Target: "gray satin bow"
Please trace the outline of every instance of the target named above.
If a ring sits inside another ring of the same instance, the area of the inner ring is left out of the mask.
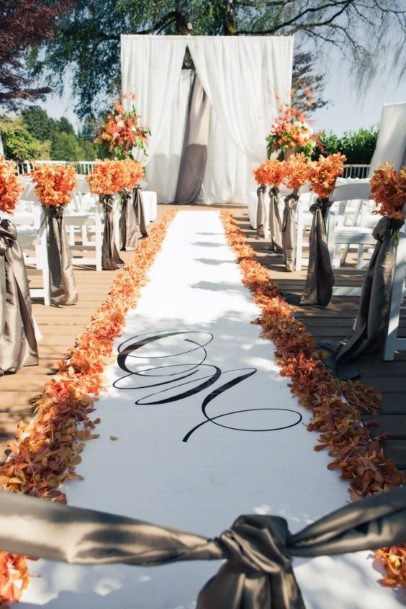
[[[67,506],[17,494],[0,492],[0,548],[6,551],[76,564],[99,564],[118,563],[149,566],[179,561],[227,559],[216,575],[205,585],[198,597],[197,609],[304,609],[304,603],[292,570],[292,556],[313,557],[374,549],[406,542],[406,488],[402,487],[346,506],[322,518],[294,535],[289,532],[286,521],[279,517],[252,515],[239,517],[229,529],[216,539],[210,539],[197,535],[111,514]]]

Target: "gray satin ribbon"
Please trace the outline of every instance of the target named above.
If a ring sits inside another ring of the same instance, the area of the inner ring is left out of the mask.
[[[271,243],[270,250],[279,253],[283,253],[282,236],[282,224],[279,207],[279,189],[273,186],[269,191],[269,226]]]
[[[264,232],[265,210],[265,200],[266,186],[263,185],[257,188],[257,194],[256,220],[257,229],[256,227],[256,234],[257,238],[264,238],[265,234]]]
[[[328,199],[324,199],[318,198],[310,208],[313,217],[309,240],[309,261],[308,268],[304,290],[299,303],[301,305],[318,305],[326,307],[330,302],[335,281],[327,242],[326,225],[325,223],[328,211],[331,204]]]
[[[211,104],[203,88],[200,80],[197,74],[195,74],[190,96],[187,120],[180,165],[174,203],[186,204],[197,203],[201,193],[206,167],[209,136],[211,117]]]
[[[146,225],[145,216],[142,198],[142,192],[140,187],[136,187],[133,191],[133,202],[135,215],[138,228],[138,237],[147,237],[148,233]]]
[[[370,550],[406,542],[406,488],[402,487],[346,506],[322,518],[293,535],[289,532],[286,520],[280,517],[253,515],[239,517],[230,528],[214,539],[137,520],[96,511],[77,508],[17,494],[0,492],[0,548],[5,551],[74,564],[104,564],[121,563],[133,565],[151,566],[180,561],[227,559],[218,572],[204,587],[198,596],[197,609],[304,609],[304,603],[292,567],[292,557],[312,557]]]
[[[115,243],[114,224],[113,197],[110,195],[100,195],[100,201],[104,210],[104,226],[102,246],[102,270],[116,270],[120,268],[124,265],[124,261],[120,257]]]
[[[47,237],[48,256],[50,275],[50,281],[51,303],[54,305],[74,305],[78,300],[78,293],[76,287],[72,262],[72,257],[66,233],[64,219],[64,206],[43,206],[44,213],[47,219],[48,226]]]
[[[38,351],[32,315],[31,300],[23,254],[17,240],[17,234],[16,227],[9,220],[3,219],[0,223],[0,292],[1,303],[0,308],[1,314],[0,337],[0,374],[16,372],[22,366],[38,365]]]
[[[286,270],[290,272],[294,271],[296,237],[296,213],[297,203],[299,198],[296,192],[293,192],[284,198],[285,206],[283,211],[282,232],[282,239],[283,253]]]
[[[133,192],[126,190],[121,192],[120,234],[121,248],[122,251],[136,250],[138,246],[138,228],[133,199]]]
[[[382,217],[378,222],[373,231],[373,237],[377,240],[362,287],[355,325],[354,333],[345,344],[337,345],[336,352],[332,357],[325,361],[326,365],[333,368],[338,376],[345,379],[358,377],[360,373],[357,361],[363,354],[376,352],[383,348],[389,319],[389,313],[395,257],[395,247],[392,236],[394,231],[401,228],[403,221]],[[325,345],[331,349],[330,345]]]

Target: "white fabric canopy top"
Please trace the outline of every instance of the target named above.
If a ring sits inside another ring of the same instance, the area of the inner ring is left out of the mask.
[[[137,94],[136,106],[144,124],[149,126],[152,132],[146,164],[149,188],[157,190],[160,201],[169,202],[173,200],[182,149],[191,79],[182,69],[186,47],[190,52],[198,75],[212,106],[212,113],[206,172],[203,188],[204,203],[246,203],[249,192],[256,189],[251,174],[252,168],[266,157],[265,138],[276,115],[278,106],[289,101],[291,88],[293,51],[293,37],[223,37],[126,35],[121,37],[122,83],[123,94]],[[126,102],[129,108],[131,104],[129,97]]]
[[[382,113],[377,142],[373,157],[371,161],[370,176],[385,162],[392,164],[394,169],[398,170],[404,165],[406,165],[406,102],[384,105]]]

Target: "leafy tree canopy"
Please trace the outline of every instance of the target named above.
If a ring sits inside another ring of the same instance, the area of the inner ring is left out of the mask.
[[[400,72],[406,68],[405,55],[402,50],[406,41],[406,8],[403,0],[204,0],[76,0],[74,9],[64,14],[59,21],[55,37],[48,42],[46,60],[37,63],[37,70],[47,69],[52,76],[54,85],[62,85],[65,71],[69,68],[73,73],[74,93],[79,101],[77,109],[80,116],[93,115],[119,91],[120,65],[120,34],[169,34],[182,33],[212,35],[270,35],[295,34],[303,53],[309,53],[307,61],[316,56],[314,52],[337,46],[345,58],[353,63],[361,85],[369,80],[385,57],[393,58],[393,66]],[[297,68],[297,79],[309,78],[303,64]],[[310,82],[321,92],[322,77]]]
[[[58,17],[72,5],[71,0],[0,0],[0,105],[14,110],[24,101],[40,98],[51,91],[50,87],[37,87],[33,85],[27,60],[27,54],[29,50],[40,48],[43,44],[50,41],[57,23]]]

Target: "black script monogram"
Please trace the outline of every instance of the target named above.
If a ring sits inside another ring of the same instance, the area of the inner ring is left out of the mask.
[[[127,374],[114,382],[114,387],[121,390],[148,390],[154,388],[158,390],[137,399],[134,404],[141,406],[161,405],[181,400],[203,391],[225,377],[230,379],[206,395],[200,407],[204,420],[190,430],[183,438],[183,442],[187,442],[194,433],[203,426],[210,423],[228,430],[247,432],[268,432],[290,428],[300,423],[303,417],[299,412],[290,409],[265,407],[261,408],[254,407],[232,411],[213,416],[208,415],[208,407],[218,396],[257,373],[257,368],[246,368],[223,371],[217,366],[207,363],[207,345],[213,341],[213,335],[209,332],[194,330],[183,331],[173,330],[138,335],[123,342],[118,349],[117,365]],[[285,425],[256,428],[227,424],[226,419],[232,417],[233,420],[247,413],[264,412],[285,412],[290,420]],[[149,345],[154,345],[153,354],[149,354]],[[155,365],[151,366],[151,360],[155,360]]]

